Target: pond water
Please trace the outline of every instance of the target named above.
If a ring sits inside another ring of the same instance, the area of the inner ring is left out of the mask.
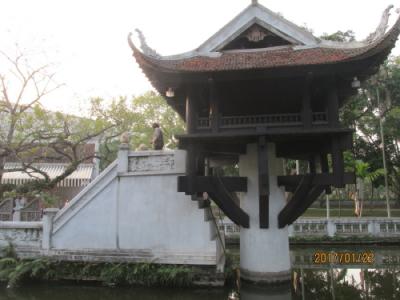
[[[299,247],[291,249],[292,263],[292,283],[283,286],[264,288],[242,284],[240,292],[240,300],[247,300],[271,299],[275,300],[292,299],[352,299],[400,299],[400,247],[340,247],[336,248],[328,247],[309,248]],[[54,283],[29,285],[14,289],[9,289],[0,286],[0,300],[123,300],[127,299],[151,300],[225,300],[233,290],[233,287],[203,289],[199,288],[185,289],[169,289],[136,287],[132,288],[122,287],[111,288],[99,286],[79,285]],[[313,263],[316,253],[323,253],[329,250],[335,253],[360,252],[373,253],[373,262],[356,263],[348,261],[321,265]]]

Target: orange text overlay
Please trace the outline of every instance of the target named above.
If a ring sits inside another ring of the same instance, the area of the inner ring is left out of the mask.
[[[316,251],[313,256],[313,263],[316,264],[373,264],[375,260],[375,256],[373,252],[370,251],[360,252],[342,251],[344,252],[326,251]]]

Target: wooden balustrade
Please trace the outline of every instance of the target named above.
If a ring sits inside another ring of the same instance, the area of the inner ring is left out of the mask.
[[[289,113],[287,114],[270,114],[258,115],[236,116],[223,116],[218,119],[219,127],[224,129],[241,128],[245,128],[261,126],[277,127],[303,126],[302,117],[300,113]],[[312,115],[312,125],[324,125],[328,124],[327,112],[313,112]],[[211,129],[211,121],[209,117],[202,117],[197,119],[197,129]]]

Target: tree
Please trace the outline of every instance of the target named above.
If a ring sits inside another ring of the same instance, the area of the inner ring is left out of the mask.
[[[355,41],[355,34],[352,30],[348,30],[344,32],[340,31],[338,31],[332,34],[330,34],[324,33],[321,37],[321,39],[333,41],[342,42],[351,42]]]
[[[129,132],[131,136],[130,142],[132,149],[151,149],[150,141],[153,133],[152,125],[155,121],[160,124],[164,134],[165,148],[173,149],[177,147],[177,141],[174,135],[182,134],[185,129],[183,120],[179,116],[166,102],[161,96],[153,92],[148,92],[144,94],[129,100],[125,97],[120,97],[116,100],[113,100],[111,104],[107,104],[104,99],[98,98],[92,99],[92,106],[94,114],[108,118],[118,120],[120,124],[124,124],[125,130]],[[115,159],[117,154],[119,142],[116,138],[120,132],[118,130],[115,135],[109,135],[101,140],[100,154],[102,158],[101,165],[102,170]]]
[[[5,51],[0,51],[0,64],[5,67],[0,70],[0,83],[1,87],[0,106],[1,121],[0,126],[0,182],[5,172],[20,171],[26,172],[35,180],[25,187],[25,191],[37,190],[51,190],[62,180],[74,172],[81,163],[93,157],[93,154],[88,154],[81,151],[83,145],[101,135],[106,135],[109,130],[119,128],[118,120],[99,115],[91,114],[86,119],[60,113],[53,113],[44,109],[41,102],[43,98],[62,86],[54,81],[55,73],[51,73],[51,64],[34,64],[30,56],[17,49],[15,56],[8,55]],[[44,159],[67,162],[67,166],[63,174],[55,178],[50,178],[46,173],[35,167],[35,163]],[[17,169],[5,170],[6,159],[10,157],[21,164]]]
[[[366,82],[357,95],[343,107],[341,114],[342,122],[356,130],[355,139],[355,159],[368,162],[371,172],[377,171],[383,167],[382,162],[382,141],[380,133],[380,121],[384,119],[384,124],[383,128],[385,143],[385,151],[387,158],[387,165],[390,187],[396,196],[396,199],[400,199],[400,171],[399,167],[400,163],[400,60],[397,58],[392,58],[382,66],[379,73]],[[375,185],[383,184],[382,177],[377,177],[374,181]]]

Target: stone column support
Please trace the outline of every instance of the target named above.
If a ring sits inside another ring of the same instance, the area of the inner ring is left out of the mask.
[[[336,232],[336,225],[333,220],[329,219],[328,221],[327,219],[327,232],[329,237],[334,237]]]
[[[291,271],[289,248],[288,228],[278,229],[278,214],[282,210],[286,203],[284,191],[277,184],[277,176],[281,174],[283,165],[281,160],[276,158],[275,145],[270,143],[266,144],[268,159],[269,195],[269,229],[260,228],[259,223],[259,173],[258,150],[256,144],[251,144],[247,146],[247,154],[240,157],[239,167],[240,175],[248,178],[248,192],[243,194],[241,206],[250,217],[250,228],[241,228],[240,239],[240,260],[241,276],[244,280],[262,284],[269,284],[290,281]]]
[[[50,250],[51,248],[51,240],[53,225],[53,220],[59,210],[58,208],[46,208],[48,209],[44,209],[43,220],[42,218],[43,226],[42,247],[43,250]]]

